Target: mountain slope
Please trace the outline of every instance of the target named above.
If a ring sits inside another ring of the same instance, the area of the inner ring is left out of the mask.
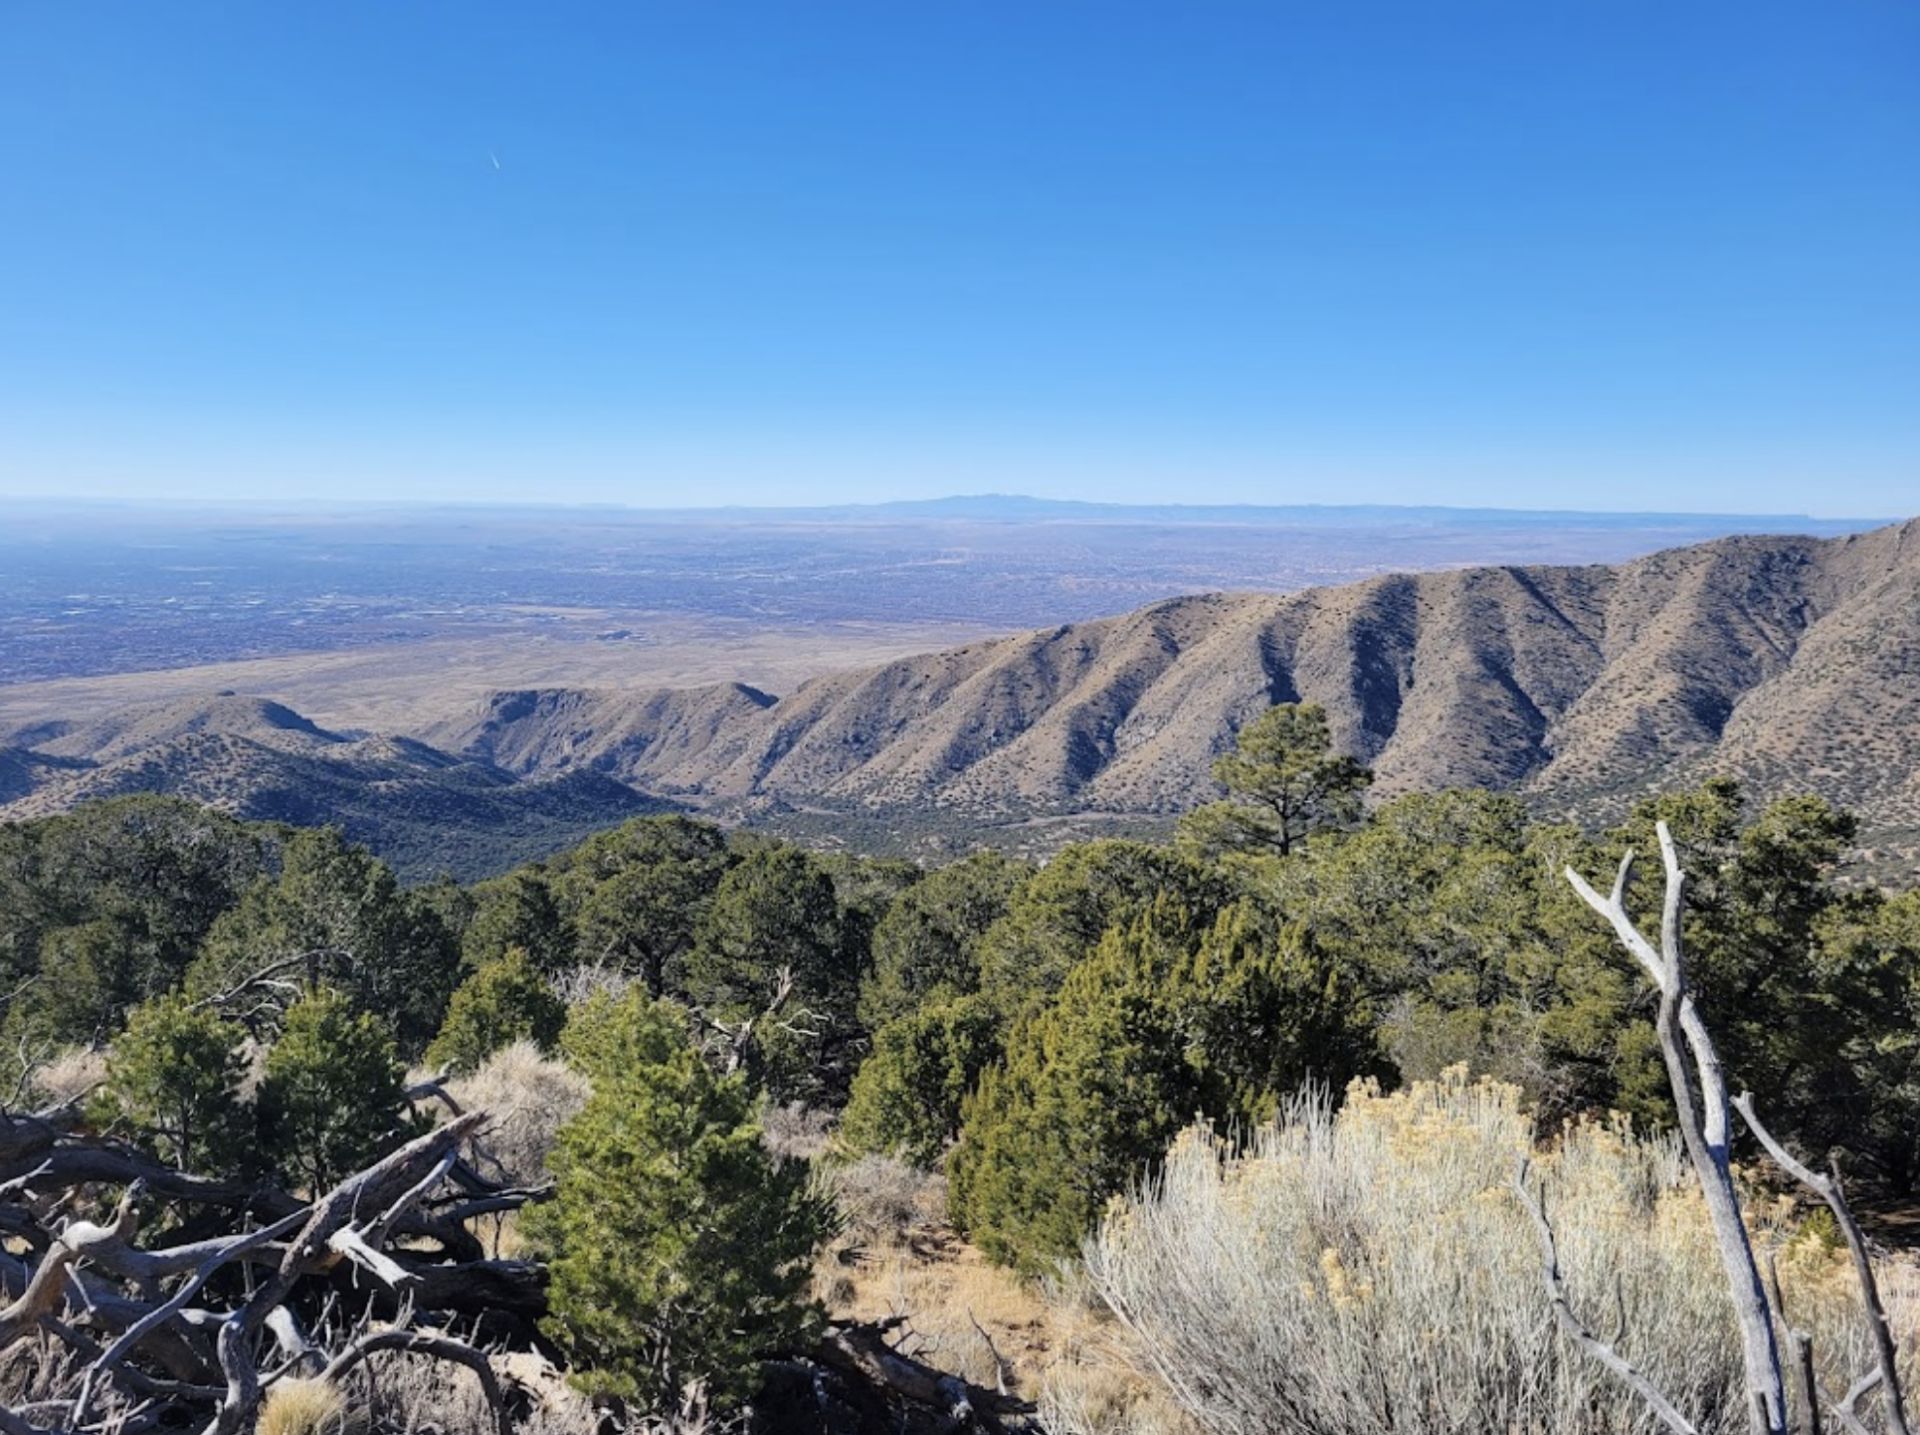
[[[1870,850],[1920,851],[1920,520],[1842,538],[1740,537],[1660,552],[1624,565],[1489,567],[1399,575],[1291,594],[1210,594],[1167,600],[1119,617],[1037,631],[820,677],[780,699],[738,684],[646,692],[533,689],[497,693],[469,718],[404,740],[326,732],[280,704],[224,695],[0,734],[0,817],[28,815],[117,791],[173,791],[253,816],[337,822],[413,870],[485,871],[674,799],[726,815],[809,821],[836,840],[882,841],[937,828],[971,842],[989,825],[1033,825],[1041,846],[1093,815],[1125,824],[1178,812],[1214,795],[1208,768],[1239,727],[1274,701],[1312,700],[1328,707],[1336,742],[1376,768],[1378,796],[1466,783],[1523,792],[1546,809],[1604,821],[1636,794],[1722,772],[1743,778],[1759,796],[1813,789],[1857,810]]]
[[[746,732],[748,720],[774,704],[775,698],[743,684],[727,683],[688,689],[666,689],[637,695],[569,689],[517,690],[495,693],[471,721],[447,724],[422,735],[432,742],[521,774],[569,770],[582,767],[621,772],[649,771],[656,787],[670,788],[682,772],[691,780],[714,761],[710,750]]]
[[[607,775],[585,771],[524,781],[499,768],[403,738],[352,738],[325,731],[280,704],[222,695],[209,700],[173,702],[12,735],[15,746],[0,750],[0,818],[23,818],[64,810],[87,800],[137,792],[180,795],[248,818],[311,825],[336,824],[389,859],[405,875],[424,878],[444,869],[463,876],[484,875],[561,848],[595,830],[674,805],[642,795]]]
[[[470,751],[532,773],[588,765],[643,787],[717,801],[829,802],[879,810],[941,806],[984,815],[1051,811],[1174,812],[1210,795],[1209,764],[1240,725],[1271,702],[1304,699],[1327,705],[1338,742],[1376,767],[1381,794],[1463,783],[1522,790],[1555,807],[1613,808],[1628,795],[1679,777],[1729,771],[1767,792],[1810,786],[1858,807],[1870,826],[1891,831],[1920,825],[1920,520],[1845,538],[1741,537],[1673,550],[1615,567],[1497,567],[1402,575],[1287,595],[1215,594],[1169,600],[1123,616],[991,641],[812,680],[778,702],[712,689],[634,696],[556,691],[498,697],[465,740]]]

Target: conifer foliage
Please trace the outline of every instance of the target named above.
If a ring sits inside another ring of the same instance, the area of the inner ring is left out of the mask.
[[[219,1173],[246,1159],[253,1116],[239,1095],[245,1070],[244,1030],[172,993],[138,1007],[111,1049],[102,1105],[107,1115],[163,1160],[187,1170]]]
[[[1235,749],[1215,761],[1212,775],[1230,794],[1226,800],[1203,806],[1182,820],[1182,842],[1210,856],[1234,852],[1265,852],[1286,857],[1317,829],[1349,826],[1361,816],[1360,794],[1373,781],[1372,772],[1352,757],[1335,751],[1326,710],[1314,703],[1279,703],[1239,731]]]
[[[544,1052],[552,1051],[566,1023],[566,1008],[523,948],[513,947],[475,972],[453,993],[444,1025],[427,1052],[427,1064],[464,1075],[471,1072],[496,1051],[519,1040],[530,1040]]]
[[[1164,902],[1131,924],[1108,932],[1093,955],[1072,970],[1054,1003],[1014,1027],[1003,1062],[987,1069],[964,1111],[964,1133],[949,1162],[953,1211],[988,1255],[1035,1274],[1074,1254],[1102,1207],[1159,1160],[1175,1133],[1196,1118],[1231,1123],[1266,1117],[1276,1100],[1309,1079],[1339,1087],[1377,1066],[1372,1013],[1340,973],[1291,930],[1277,929],[1249,907],[1237,907],[1198,931],[1184,909]]]
[[[551,1275],[548,1331],[593,1388],[666,1406],[688,1380],[701,1380],[719,1404],[737,1403],[753,1391],[761,1356],[803,1347],[819,1315],[807,1299],[807,1259],[828,1228],[826,1211],[797,1166],[777,1166],[763,1146],[753,1095],[744,1075],[718,1076],[694,1047],[679,1012],[635,987],[619,998],[598,995],[577,1011],[562,1040],[565,1055],[594,1085],[588,1104],[560,1133],[552,1163],[558,1186],[554,1201],[531,1212],[528,1231],[547,1253]]]
[[[258,1101],[262,1147],[291,1186],[322,1191],[412,1134],[403,1122],[404,1074],[387,1027],[374,1015],[356,1011],[350,999],[332,988],[316,988],[286,1010],[283,1033],[268,1053]]]

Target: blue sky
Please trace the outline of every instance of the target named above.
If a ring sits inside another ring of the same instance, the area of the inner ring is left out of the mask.
[[[0,13],[0,494],[584,500],[644,504],[877,499],[992,490],[1115,500],[1396,502],[1890,514],[1920,510],[1920,16],[1903,0],[1212,3],[864,3],[89,5],[16,2]]]

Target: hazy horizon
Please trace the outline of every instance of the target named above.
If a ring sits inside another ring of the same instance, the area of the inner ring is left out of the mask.
[[[768,515],[895,513],[933,517],[1013,519],[1050,514],[1192,516],[1199,522],[1212,515],[1271,516],[1275,519],[1361,514],[1560,519],[1569,521],[1746,519],[1773,522],[1802,520],[1829,529],[1898,523],[1913,515],[1905,511],[1875,514],[1694,508],[1512,507],[1436,503],[1316,502],[1286,503],[1072,499],[1006,492],[952,493],[927,498],[785,504],[644,504],[602,500],[378,498],[347,499],[254,497],[212,498],[156,496],[70,496],[34,493],[0,494],[0,506],[44,511],[260,515],[549,513],[554,515],[745,519]]]

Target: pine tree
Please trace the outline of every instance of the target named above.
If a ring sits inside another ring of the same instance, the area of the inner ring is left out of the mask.
[[[207,1009],[196,1009],[181,994],[168,994],[136,1008],[108,1054],[108,1076],[101,1103],[107,1113],[164,1161],[184,1169],[215,1175],[223,1175],[245,1159],[253,1116],[239,1095],[245,1071],[244,1030]]]
[[[1180,836],[1183,847],[1212,859],[1224,853],[1249,852],[1287,856],[1316,829],[1351,825],[1361,815],[1360,794],[1372,781],[1372,772],[1349,756],[1334,753],[1326,710],[1316,703],[1283,703],[1272,707],[1238,732],[1235,750],[1216,759],[1212,775],[1230,793],[1227,800],[1200,807],[1181,821]]]
[[[327,987],[310,991],[286,1011],[282,1036],[268,1052],[257,1104],[263,1151],[291,1185],[317,1193],[327,1189],[409,1134],[403,1119],[404,1081],[392,1038],[377,1017],[356,1010],[348,997]]]
[[[618,999],[602,994],[578,1009],[562,1040],[567,1058],[593,1081],[593,1096],[560,1133],[552,1161],[557,1184],[554,1200],[529,1212],[528,1233],[547,1253],[551,1278],[547,1331],[593,1387],[650,1403],[665,1403],[690,1379],[703,1380],[718,1404],[736,1404],[757,1386],[759,1359],[804,1345],[814,1328],[818,1312],[807,1302],[808,1258],[827,1228],[827,1214],[798,1166],[776,1166],[762,1144],[753,1094],[743,1075],[717,1076],[696,1051],[679,1013],[636,988]]]
[[[521,1039],[530,1040],[547,1053],[556,1045],[567,1018],[566,1006],[522,949],[515,947],[481,967],[452,994],[445,1023],[425,1054],[428,1065],[462,1074],[472,1071],[494,1052]]]

